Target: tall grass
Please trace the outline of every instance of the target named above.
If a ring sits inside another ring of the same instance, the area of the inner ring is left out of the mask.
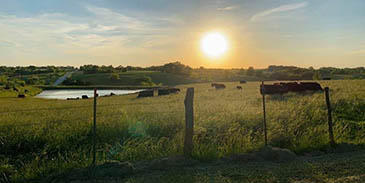
[[[150,98],[137,99],[135,95],[107,97],[98,98],[97,118],[98,162],[101,163],[108,160],[135,161],[152,159],[166,156],[182,154],[182,150],[184,130],[184,101],[186,87],[195,87],[194,110],[195,116],[193,156],[199,160],[208,161],[232,154],[253,151],[263,146],[262,115],[262,103],[259,91],[259,82],[250,82],[242,86],[244,91],[235,89],[236,83],[225,83],[228,89],[215,91],[209,84],[199,84],[178,86],[183,90],[180,94]],[[84,167],[90,165],[91,147],[92,100],[67,101],[57,100],[48,100],[33,98],[20,99],[14,98],[0,99],[0,171],[5,171],[10,174],[12,179],[25,179],[38,178],[71,168]],[[288,148],[298,153],[319,149],[326,148],[328,144],[327,119],[327,111],[323,92],[295,94],[290,93],[283,96],[267,96],[267,116],[269,145]],[[322,86],[329,86],[333,108],[334,128],[335,140],[339,143],[345,143],[364,144],[365,104],[365,81],[359,80],[352,81],[331,81],[321,82]]]

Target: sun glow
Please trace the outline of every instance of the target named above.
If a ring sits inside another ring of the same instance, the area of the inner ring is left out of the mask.
[[[205,34],[201,41],[201,48],[205,55],[206,55],[212,58],[218,58],[222,56],[228,49],[228,44],[227,40],[224,35],[218,32],[213,32]]]

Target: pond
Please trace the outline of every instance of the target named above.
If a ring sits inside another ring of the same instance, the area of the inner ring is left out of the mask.
[[[65,100],[68,98],[82,98],[83,95],[87,95],[90,99],[94,94],[94,90],[90,89],[59,89],[57,90],[45,90],[36,96],[36,98],[53,99],[58,99]],[[112,89],[101,89],[96,92],[101,96],[110,96],[111,94],[112,93],[116,95],[123,95],[136,93],[143,90],[130,90]]]

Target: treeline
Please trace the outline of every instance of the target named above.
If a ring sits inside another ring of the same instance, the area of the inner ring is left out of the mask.
[[[23,66],[12,67],[4,66],[0,66],[0,85],[7,86],[14,86],[37,85],[45,85],[52,84],[52,82],[61,76],[68,71],[75,70],[76,68],[69,66],[27,66],[23,67]]]
[[[125,66],[120,66],[114,67],[111,65],[107,66],[103,65],[102,66],[94,65],[84,65],[80,67],[80,71],[83,71],[84,74],[106,73],[115,73],[133,71],[157,71],[169,73],[185,75],[189,75],[192,71],[193,70],[191,67],[184,65],[179,62],[172,62],[174,63],[169,63],[159,66],[143,67]]]
[[[74,70],[75,68],[71,66],[28,66],[24,67],[20,66],[14,67],[0,66],[0,75],[15,76],[28,75],[39,74],[43,74],[54,73],[67,70]]]

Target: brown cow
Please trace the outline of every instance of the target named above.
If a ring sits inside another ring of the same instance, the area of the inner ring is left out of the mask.
[[[242,86],[237,86],[235,87],[239,90],[242,90],[243,89]]]

